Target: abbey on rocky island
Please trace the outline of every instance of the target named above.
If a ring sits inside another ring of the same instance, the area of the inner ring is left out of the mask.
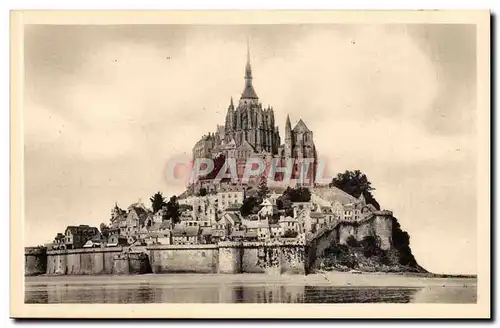
[[[269,162],[271,158],[288,159],[311,159],[311,166],[306,174],[310,182],[314,183],[317,160],[317,154],[312,132],[301,119],[292,130],[289,115],[286,119],[284,144],[282,144],[278,126],[275,125],[274,110],[271,106],[264,109],[252,84],[253,80],[249,48],[247,48],[247,61],[245,69],[245,83],[243,91],[236,107],[232,97],[227,112],[224,125],[218,125],[215,132],[203,136],[193,147],[193,159],[206,158],[215,159],[222,155],[226,158],[234,158],[238,164],[238,173],[242,170],[245,162],[250,158],[261,158]]]

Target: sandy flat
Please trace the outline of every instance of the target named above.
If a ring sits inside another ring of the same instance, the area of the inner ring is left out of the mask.
[[[114,284],[130,283],[167,284],[171,285],[180,284],[186,285],[193,284],[199,285],[226,284],[254,284],[258,285],[277,284],[283,285],[342,286],[404,287],[423,287],[428,286],[459,287],[476,286],[478,278],[445,278],[423,277],[408,275],[377,273],[368,273],[358,274],[339,272],[327,272],[307,275],[277,275],[255,274],[167,274],[121,275],[69,276],[48,276],[44,275],[32,277],[25,277],[26,285],[47,284],[59,284],[63,283],[70,284]]]

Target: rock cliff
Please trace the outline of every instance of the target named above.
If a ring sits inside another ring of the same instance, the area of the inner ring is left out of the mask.
[[[310,243],[308,251],[308,266],[311,272],[318,269],[344,271],[355,270],[371,272],[426,272],[426,270],[419,266],[411,252],[409,245],[409,234],[401,230],[398,220],[393,217],[391,212],[385,211],[378,211],[373,216],[357,222],[340,222],[334,229],[326,231]]]

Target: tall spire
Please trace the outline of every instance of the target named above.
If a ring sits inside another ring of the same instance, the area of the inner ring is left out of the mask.
[[[258,97],[253,87],[252,82],[253,76],[252,78],[252,73],[250,61],[250,48],[248,38],[247,39],[247,61],[245,69],[245,87],[242,94],[241,99],[258,99]]]
[[[291,124],[290,119],[288,113],[287,116],[285,128],[285,158],[291,158],[292,156],[293,142]]]
[[[288,113],[287,115],[285,129],[285,138],[287,139],[291,139],[291,124],[290,119]]]

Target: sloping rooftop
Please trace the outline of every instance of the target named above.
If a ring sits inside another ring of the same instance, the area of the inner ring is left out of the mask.
[[[194,236],[198,236],[199,234],[200,229],[199,226],[181,227],[183,226],[176,225],[178,226],[175,226],[172,232],[172,235],[175,237],[184,236],[189,237]]]
[[[301,118],[299,121],[293,129],[294,132],[311,132]]]
[[[203,228],[201,234],[201,235],[206,236],[211,236],[213,234],[213,230],[210,228]]]
[[[258,99],[258,97],[253,87],[254,86],[250,84],[246,84],[241,96],[241,99]]]
[[[311,218],[324,218],[326,217],[325,214],[317,212],[311,212],[310,215]]]
[[[333,187],[325,188],[315,188],[313,191],[316,195],[325,200],[333,204],[335,201],[339,201],[342,204],[352,203],[357,202],[357,199],[338,188],[331,186]]]
[[[225,216],[227,216],[236,224],[237,224],[241,223],[241,219],[238,214],[232,213],[225,213]]]

